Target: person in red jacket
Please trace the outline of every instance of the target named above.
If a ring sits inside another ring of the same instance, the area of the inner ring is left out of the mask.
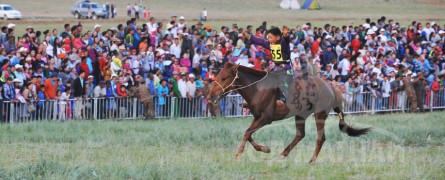
[[[80,69],[84,71],[86,75],[87,74],[88,76],[89,72],[89,68],[86,62],[87,58],[86,60],[86,56],[82,56],[81,61],[79,64]]]
[[[352,46],[353,51],[357,53],[360,47],[360,39],[359,41],[360,36],[359,35],[355,35],[355,37],[352,41],[351,44],[351,48]]]
[[[118,88],[117,89],[117,93],[119,96],[120,97],[126,97],[128,96],[127,93],[125,85],[120,85],[122,84],[118,83],[117,82],[116,87],[120,87]]]
[[[312,56],[315,56],[319,50],[321,39],[321,37],[319,37],[315,40],[317,41],[314,41],[311,48],[311,52]]]

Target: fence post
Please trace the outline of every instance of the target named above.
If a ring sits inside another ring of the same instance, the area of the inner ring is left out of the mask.
[[[434,95],[434,91],[432,90],[430,90],[430,106],[429,104],[430,108],[430,112],[433,112],[433,101],[434,97],[433,99]]]
[[[138,118],[137,112],[138,108],[137,104],[138,106],[138,98],[134,97],[133,100],[133,120],[137,118]],[[142,107],[145,108],[149,108],[147,107]]]
[[[171,102],[170,103],[170,107],[171,105],[170,110],[170,117],[171,119],[174,118],[174,115],[176,111],[175,107],[176,101],[176,97],[171,97],[169,98]]]
[[[58,101],[57,100],[53,100],[54,107],[52,108],[54,108],[53,112],[53,116],[52,120],[57,120],[57,109],[58,111],[57,107]]]
[[[9,104],[10,108],[9,106],[9,120],[10,124],[14,124],[14,117],[13,119],[14,115],[13,116],[14,108],[14,102],[13,104],[12,99]]]
[[[406,109],[407,96],[406,93],[400,92],[401,94],[401,100],[402,98],[401,103],[402,103],[401,108],[402,108],[402,112],[405,113]]]
[[[371,96],[371,114],[375,114],[375,101],[376,99],[373,95],[372,93]]]
[[[97,108],[97,98],[93,98],[93,104],[92,102],[93,106],[93,119],[96,120],[97,120],[98,109]]]

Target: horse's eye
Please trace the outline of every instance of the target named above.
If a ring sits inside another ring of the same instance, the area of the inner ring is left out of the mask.
[[[223,81],[224,81],[227,79],[225,78],[220,79]]]

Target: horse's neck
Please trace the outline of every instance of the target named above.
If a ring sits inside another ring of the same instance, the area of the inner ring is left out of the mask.
[[[245,99],[248,104],[250,104],[250,103],[257,92],[256,87],[257,83],[256,82],[260,80],[263,77],[259,77],[249,73],[250,72],[245,72],[239,71],[239,78],[238,85],[241,87],[246,87],[238,90],[238,91],[241,96]]]

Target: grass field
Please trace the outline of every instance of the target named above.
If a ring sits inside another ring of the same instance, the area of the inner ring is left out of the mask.
[[[443,168],[445,164],[445,120],[442,112],[421,114],[401,114],[362,116],[346,116],[347,121],[355,127],[373,127],[374,131],[362,137],[352,138],[338,131],[338,121],[334,116],[328,119],[326,127],[327,140],[315,164],[308,164],[315,146],[315,123],[312,117],[308,119],[306,130],[307,135],[285,160],[278,160],[278,156],[295,135],[295,131],[293,119],[276,122],[256,132],[253,137],[259,143],[271,147],[271,154],[258,153],[248,144],[240,162],[233,161],[234,155],[242,137],[243,132],[251,122],[251,118],[226,119],[136,121],[105,121],[55,122],[38,122],[16,125],[0,125],[0,179],[7,179],[177,179],[364,179],[445,179]]]

